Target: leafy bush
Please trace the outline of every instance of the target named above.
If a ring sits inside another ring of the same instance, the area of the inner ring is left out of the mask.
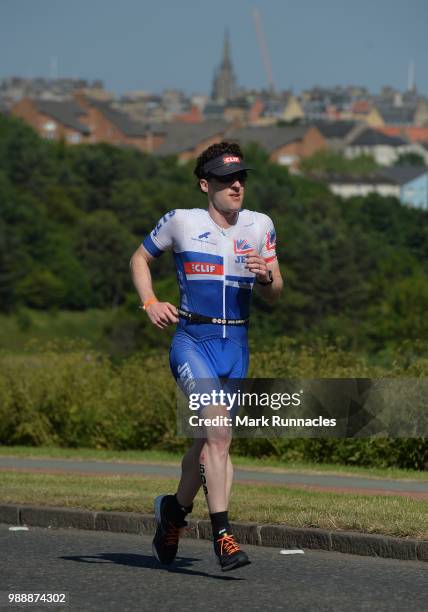
[[[184,450],[188,441],[176,436],[175,386],[168,366],[167,355],[144,357],[136,355],[115,366],[104,356],[81,346],[70,345],[68,351],[59,353],[54,345],[37,354],[11,355],[3,354],[0,358],[0,444],[51,445],[116,449],[137,449],[160,448],[168,450]],[[428,469],[428,439],[234,439],[233,448],[237,453],[259,457],[274,456],[282,459],[373,466]],[[251,375],[259,377],[334,377],[427,376],[428,361],[423,359],[409,360],[405,349],[388,368],[371,367],[360,357],[323,345],[298,348],[287,339],[280,339],[269,353],[255,353],[252,358]]]

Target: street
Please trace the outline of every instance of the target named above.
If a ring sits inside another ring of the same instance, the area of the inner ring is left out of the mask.
[[[425,611],[428,597],[428,565],[422,562],[392,560],[309,550],[305,554],[281,555],[279,549],[250,546],[244,546],[252,561],[251,565],[229,573],[222,573],[216,563],[210,542],[190,539],[182,539],[176,563],[168,568],[161,568],[151,555],[151,537],[126,534],[72,530],[55,530],[30,527],[28,531],[10,531],[9,525],[0,525],[1,568],[0,573],[1,609],[17,609],[6,603],[8,593],[69,593],[69,603],[55,608],[79,612],[96,610],[124,612],[138,610],[187,610],[208,612],[212,610],[238,610],[339,611]],[[48,606],[26,604],[27,609],[46,610]]]

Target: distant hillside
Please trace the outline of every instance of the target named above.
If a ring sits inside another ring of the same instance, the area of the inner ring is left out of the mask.
[[[156,345],[156,338],[137,309],[129,272],[129,258],[143,238],[168,209],[205,206],[204,197],[198,191],[191,164],[178,166],[174,158],[160,158],[144,155],[134,150],[102,145],[71,146],[42,140],[20,121],[0,115],[0,308],[5,313],[13,313],[22,305],[42,310],[57,309],[79,310],[120,306],[117,321],[108,330],[113,336],[122,325],[130,326],[137,345]],[[428,213],[402,207],[396,199],[372,196],[340,202],[324,185],[289,175],[286,169],[268,162],[266,154],[256,147],[249,147],[246,156],[255,170],[248,182],[246,207],[263,211],[273,218],[278,234],[278,251],[286,282],[283,298],[276,307],[269,307],[256,295],[251,335],[257,343],[281,334],[306,339],[322,334],[333,341],[340,335],[347,346],[377,351],[401,345],[405,340],[428,339]],[[176,295],[171,258],[166,255],[155,265],[153,273],[162,298],[176,300]]]

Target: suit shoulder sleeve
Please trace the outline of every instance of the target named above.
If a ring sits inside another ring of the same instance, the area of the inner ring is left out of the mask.
[[[276,259],[276,231],[272,220],[269,216],[265,214],[259,213],[259,220],[261,232],[261,244],[260,253],[267,263]]]
[[[151,232],[144,239],[142,243],[145,248],[152,256],[157,257],[173,246],[178,237],[182,227],[184,210],[176,209],[168,212],[161,218]]]

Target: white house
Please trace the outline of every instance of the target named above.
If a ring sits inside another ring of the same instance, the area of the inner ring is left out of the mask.
[[[412,143],[398,137],[389,136],[370,128],[368,128],[355,136],[346,146],[344,151],[346,158],[353,159],[362,155],[371,155],[379,165],[386,166],[391,166],[396,162],[400,155],[412,152],[416,152],[420,153],[419,147],[415,147]]]
[[[358,177],[335,175],[325,177],[330,189],[333,193],[345,199],[358,196],[363,197],[373,193],[386,197],[397,197],[403,205],[428,210],[428,167],[398,166],[394,167],[383,168],[374,175],[363,177]]]
[[[327,181],[330,189],[334,194],[346,199],[359,196],[363,197],[373,193],[386,197],[391,196],[399,198],[400,194],[400,187],[390,178],[376,175],[361,177],[337,175],[329,175]]]

